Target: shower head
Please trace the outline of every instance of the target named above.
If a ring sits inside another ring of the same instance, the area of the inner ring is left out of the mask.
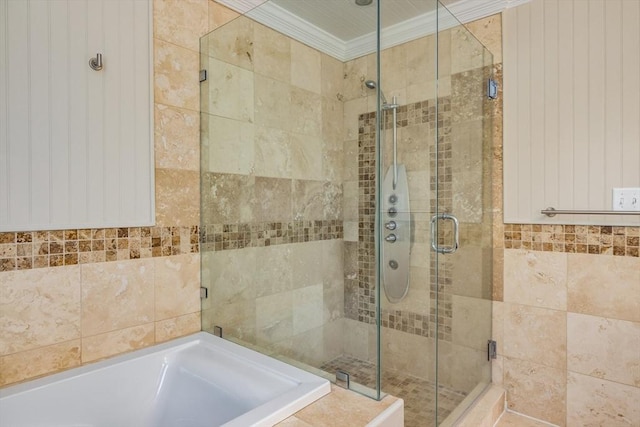
[[[365,86],[370,89],[374,89],[374,91],[377,87],[377,83],[375,81],[371,80],[367,80],[366,82],[365,80]],[[383,102],[383,104],[387,104],[387,101],[385,96],[381,89],[380,90],[380,95]]]
[[[360,6],[364,6],[369,5],[372,3],[372,0],[355,0],[356,5]]]

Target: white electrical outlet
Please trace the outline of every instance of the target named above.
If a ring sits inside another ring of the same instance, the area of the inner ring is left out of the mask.
[[[640,188],[613,188],[613,196],[612,209],[615,211],[640,211]]]

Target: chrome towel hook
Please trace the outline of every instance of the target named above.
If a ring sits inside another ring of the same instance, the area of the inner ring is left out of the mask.
[[[101,53],[97,53],[96,58],[92,58],[89,60],[89,64],[92,69],[96,71],[99,71],[103,69],[102,55]]]

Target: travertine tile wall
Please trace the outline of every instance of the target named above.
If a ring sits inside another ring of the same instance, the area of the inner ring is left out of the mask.
[[[234,17],[233,13],[208,0],[154,0],[154,40],[156,227],[97,230],[64,230],[56,232],[4,233],[0,241],[0,258],[8,259],[0,273],[0,386],[69,368],[200,330],[198,228],[199,214],[199,87],[197,75],[199,58],[199,36]]]
[[[612,227],[561,225],[502,224],[502,114],[498,115],[494,128],[494,211],[496,218],[494,229],[494,265],[505,276],[494,275],[493,336],[498,342],[498,359],[493,362],[493,381],[506,387],[509,409],[561,426],[621,426],[640,425],[640,276],[640,259],[638,255],[638,238],[640,231],[637,227]],[[500,27],[470,24],[470,30],[499,57],[501,44]]]
[[[202,84],[203,113],[202,180],[202,244],[203,286],[209,288],[211,297],[203,305],[203,327],[208,331],[219,325],[227,337],[236,338],[265,350],[317,366],[342,354],[344,288],[343,284],[342,121],[342,63],[246,17],[240,17],[214,32],[203,41],[203,62],[210,78]]]

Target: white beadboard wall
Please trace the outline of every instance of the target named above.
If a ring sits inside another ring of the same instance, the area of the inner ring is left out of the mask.
[[[153,117],[151,0],[0,0],[0,231],[20,231],[152,225],[154,221]],[[100,71],[91,70],[87,61],[99,52],[103,54],[104,69]]]
[[[640,187],[640,0],[535,0],[529,3],[505,11],[503,16],[504,116],[504,217],[505,223],[551,223],[617,225],[640,225],[640,216],[613,216],[559,215],[552,219],[540,214],[540,210],[549,207],[559,209],[612,210],[612,187]]]

